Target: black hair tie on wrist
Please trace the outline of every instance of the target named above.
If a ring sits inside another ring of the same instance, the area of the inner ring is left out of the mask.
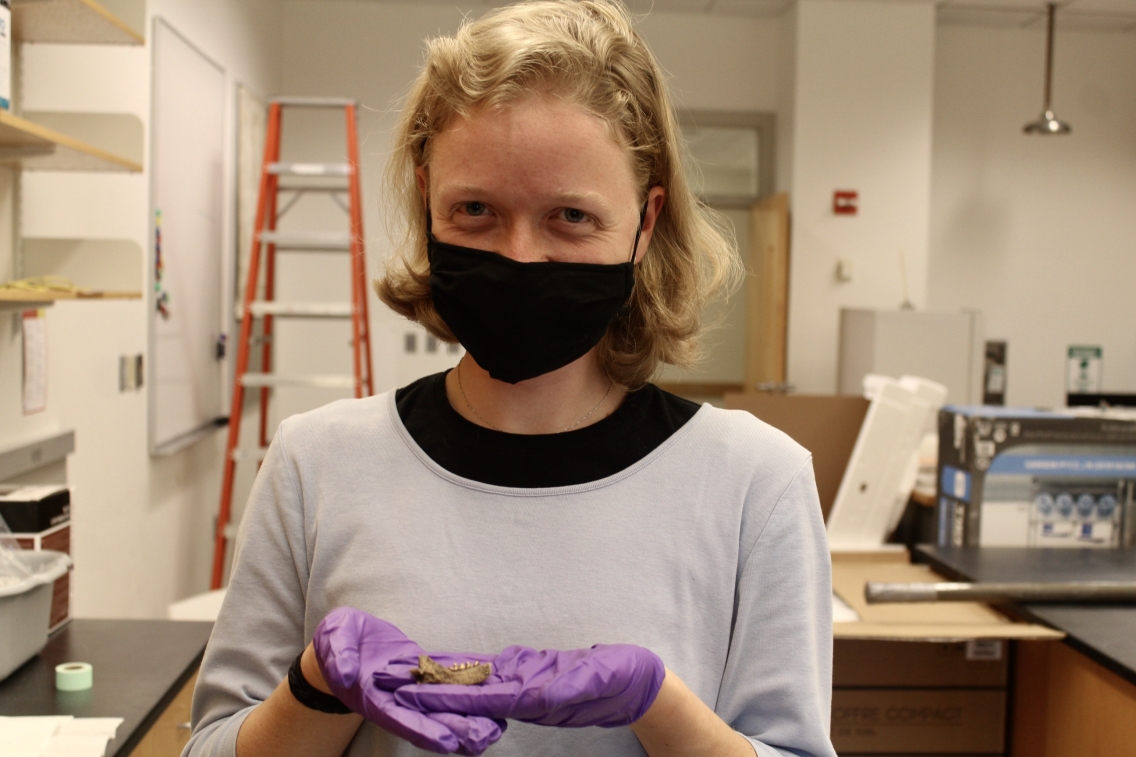
[[[302,652],[295,659],[288,671],[288,681],[290,690],[294,698],[307,708],[321,712],[332,714],[347,714],[353,711],[334,695],[321,691],[308,682],[302,673],[301,666]]]

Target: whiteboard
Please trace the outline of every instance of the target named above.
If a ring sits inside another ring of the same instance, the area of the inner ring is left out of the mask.
[[[151,247],[148,264],[149,344],[149,435],[151,454],[169,454],[203,436],[226,413],[223,404],[223,369],[218,354],[218,337],[224,333],[221,302],[223,273],[226,117],[226,73],[161,18],[154,18],[153,45],[151,144]]]

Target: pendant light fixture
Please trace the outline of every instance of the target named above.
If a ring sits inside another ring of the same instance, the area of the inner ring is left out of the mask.
[[[1047,34],[1044,111],[1036,121],[1025,124],[1022,131],[1027,134],[1054,135],[1071,133],[1071,128],[1068,124],[1057,119],[1051,107],[1052,73],[1054,37],[1054,27],[1056,3],[1047,3]]]

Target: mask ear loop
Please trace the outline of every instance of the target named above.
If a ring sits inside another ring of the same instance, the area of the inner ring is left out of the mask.
[[[642,230],[649,201],[645,201],[645,202],[639,218],[639,222],[631,255],[629,262],[634,263],[637,252]]]
[[[639,223],[629,263],[633,265],[632,269],[633,281],[636,277],[634,263],[641,235],[649,200],[643,204],[644,205],[640,215]],[[620,317],[625,317],[631,312],[630,297],[620,308],[617,314]]]

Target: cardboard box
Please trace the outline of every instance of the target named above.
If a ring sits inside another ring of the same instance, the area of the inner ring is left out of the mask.
[[[64,486],[23,486],[6,493],[0,493],[0,514],[11,532],[30,533],[42,532],[57,526],[70,520],[70,490]]]
[[[963,641],[911,641],[872,639],[839,638],[834,640],[833,671],[833,687],[967,687],[1004,688],[1008,681],[1008,643],[999,639],[975,639]]]
[[[724,402],[726,408],[746,410],[765,422],[784,432],[812,453],[814,471],[823,514],[826,519],[834,501],[869,405],[869,400],[858,396],[790,395],[763,393],[735,393],[725,395]]]
[[[834,623],[834,639],[864,639],[909,641],[968,641],[974,639],[1062,639],[1064,634],[1044,626],[1013,621],[985,604],[969,602],[914,603],[895,603],[868,605],[864,597],[864,587],[868,581],[895,582],[936,582],[946,580],[924,565],[910,564],[906,551],[888,551],[873,553],[833,553],[832,574],[834,591],[859,617],[859,621]]]
[[[1003,754],[1005,747],[1007,697],[1005,689],[834,689],[833,697],[831,739],[839,755],[867,754],[983,754],[988,755]]]
[[[1136,544],[1136,416],[1130,411],[1069,410],[1049,411],[981,406],[947,407],[940,412],[937,506],[938,543],[943,546],[972,546],[1109,548]]]
[[[901,582],[934,582],[944,580],[927,566],[910,564],[906,550],[833,553],[833,585],[835,594],[856,613],[859,619],[834,623],[832,742],[840,755],[1004,754],[1007,717],[1008,639],[1059,640],[1065,635],[1047,627],[1015,622],[982,603],[902,603],[867,605],[863,590],[868,581]]]

